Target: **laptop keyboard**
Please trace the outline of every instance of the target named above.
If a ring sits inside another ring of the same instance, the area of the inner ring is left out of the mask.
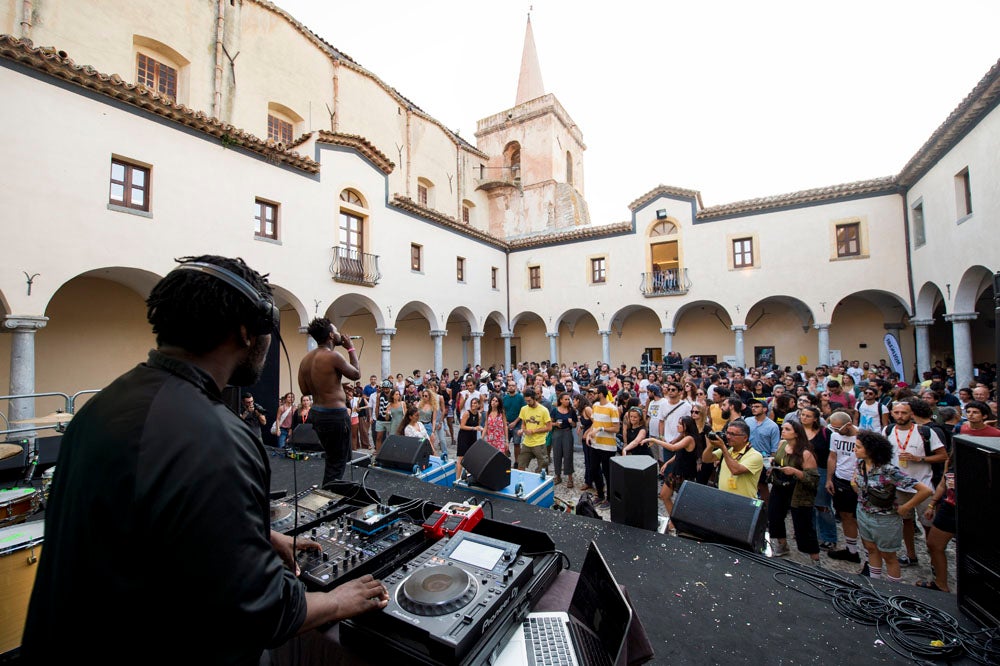
[[[529,666],[572,666],[573,662],[572,650],[565,627],[565,621],[557,617],[529,617],[524,621],[523,626],[528,656]]]
[[[579,628],[576,624],[570,623],[570,630],[576,643],[578,651],[578,655],[582,658],[583,663],[589,666],[612,666],[608,657],[598,638],[592,634]]]

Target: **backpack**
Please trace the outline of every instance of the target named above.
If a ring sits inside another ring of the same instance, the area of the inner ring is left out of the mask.
[[[580,496],[575,509],[576,515],[588,517],[603,520],[595,507],[593,495],[589,492],[583,492]]]
[[[939,439],[945,447],[946,451],[950,453],[952,440],[950,435],[942,428],[936,424],[917,425],[918,431],[922,438],[924,446],[924,456],[931,456],[930,440],[932,431],[937,433]],[[931,463],[932,469],[932,488],[936,488],[942,477],[944,472],[944,462],[939,462],[935,463]],[[895,427],[894,422],[886,426],[885,435],[888,437]]]

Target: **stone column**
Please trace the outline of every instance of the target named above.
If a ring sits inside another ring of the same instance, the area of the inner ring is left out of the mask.
[[[747,326],[743,325],[735,325],[730,327],[735,335],[735,348],[734,353],[736,357],[736,366],[741,369],[746,367],[744,348],[744,333],[747,329]]]
[[[970,322],[977,318],[978,313],[972,312],[970,313],[957,313],[944,315],[944,319],[952,323],[953,331],[955,367],[956,377],[956,387],[967,387],[973,378],[973,366]]]
[[[829,332],[830,324],[817,324],[813,326],[818,332],[818,353],[819,357],[815,365],[828,365],[830,357],[829,338]]]
[[[610,338],[611,330],[600,330],[599,333],[602,337],[602,361],[610,365],[611,362],[610,357]]]
[[[473,343],[473,366],[482,366],[481,353],[481,340],[484,335],[484,331],[473,331],[469,333]]]
[[[558,365],[558,347],[557,343],[559,335],[558,333],[546,333],[546,335],[549,339],[550,355],[549,360],[551,365],[553,364]]]
[[[502,333],[501,336],[504,341],[504,354],[505,372],[510,373],[512,370],[512,348],[511,341],[513,337],[513,333],[507,332],[509,333]]]
[[[308,328],[303,326],[298,328],[298,332],[306,336],[306,349],[307,353],[314,350],[318,347],[318,343],[308,333]]]
[[[929,344],[929,328],[934,322],[933,318],[923,320],[915,319],[909,321],[915,328],[916,357],[918,377],[922,379],[924,372],[931,370],[931,364]]]
[[[443,337],[447,335],[447,330],[431,330],[430,334],[433,339],[434,345],[434,355],[433,368],[435,373],[440,377],[443,369]]]
[[[35,332],[46,326],[49,318],[42,316],[27,316],[7,315],[3,322],[3,329],[12,335],[10,358],[10,382],[9,387],[11,395],[35,393]],[[34,398],[23,398],[10,400],[8,416],[10,421],[28,419],[35,416],[34,409],[35,405]]]
[[[391,344],[392,336],[396,334],[397,328],[377,328],[375,331],[376,335],[381,335],[381,373],[380,380],[385,378],[390,375],[392,371],[391,366]]]
[[[675,328],[661,328],[660,331],[663,335],[663,352],[664,358],[668,352],[673,351],[672,344],[672,339],[675,332]]]

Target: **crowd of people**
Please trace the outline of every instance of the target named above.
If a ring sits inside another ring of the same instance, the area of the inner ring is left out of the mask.
[[[464,453],[476,441],[483,438],[521,469],[547,470],[558,485],[595,493],[598,510],[609,508],[610,462],[615,455],[650,455],[659,462],[660,496],[667,516],[673,511],[673,496],[686,480],[765,501],[773,557],[789,555],[785,518],[791,516],[796,549],[821,565],[821,553],[832,559],[861,564],[864,575],[899,579],[901,567],[918,563],[914,531],[923,529],[935,576],[920,585],[948,591],[945,548],[954,534],[954,473],[950,450],[954,433],[1000,436],[994,417],[997,412],[990,365],[977,369],[977,380],[968,386],[956,386],[953,368],[938,364],[917,383],[908,385],[883,362],[854,362],[808,369],[775,366],[743,369],[723,365],[704,367],[675,353],[662,364],[644,369],[585,364],[522,363],[509,370],[471,366],[460,372],[420,371],[347,384],[352,422],[351,447],[378,449],[388,433],[428,438],[436,454],[454,446],[460,478]],[[575,479],[574,449],[583,451],[583,480]]]

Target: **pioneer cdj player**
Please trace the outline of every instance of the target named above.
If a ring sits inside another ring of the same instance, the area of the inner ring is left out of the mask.
[[[341,639],[347,647],[371,646],[373,640],[414,660],[425,663],[458,664],[482,648],[484,637],[506,629],[522,618],[527,606],[527,589],[532,583],[535,563],[533,557],[522,554],[520,545],[469,532],[458,532],[453,536],[442,539],[382,579],[389,593],[389,602],[384,610],[357,617],[341,624]]]
[[[290,497],[271,502],[270,511],[270,522],[272,530],[285,534],[291,534],[296,531],[301,532],[324,520],[334,518],[355,508],[350,502],[349,498],[331,491],[313,487]],[[295,507],[297,502],[298,508],[298,525],[296,526]]]

